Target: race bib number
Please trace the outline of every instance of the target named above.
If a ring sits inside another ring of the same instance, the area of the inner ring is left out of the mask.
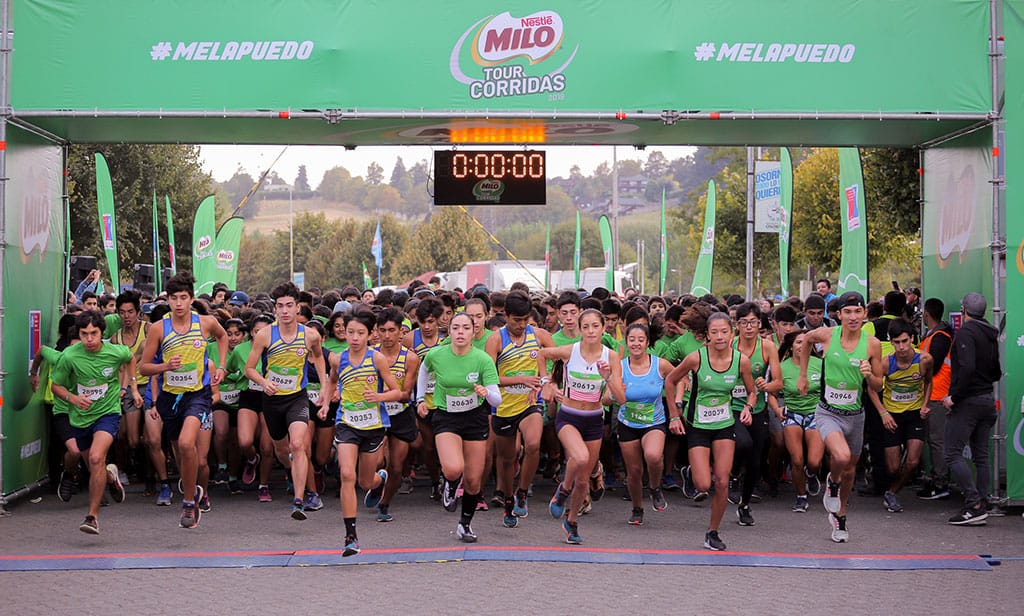
[[[574,372],[569,372],[566,381],[570,399],[575,400],[589,402],[599,402],[601,394],[601,387],[603,380],[599,374],[590,374]]]
[[[198,370],[195,363],[180,367],[178,370],[169,371],[164,374],[165,384],[170,387],[187,388],[195,388],[199,386],[199,379]]]
[[[629,402],[627,401],[625,405],[625,415],[627,422],[638,424],[649,425],[654,423],[655,408],[655,404],[651,403],[635,402]]]
[[[248,380],[248,389],[251,391],[255,391],[262,392],[264,388],[259,384],[252,380]]]
[[[732,398],[743,398],[743,399],[747,398],[748,393],[744,385],[738,385],[732,389]]]
[[[916,401],[919,395],[919,391],[898,391],[893,389],[890,397],[893,402],[902,403],[908,403]]]
[[[435,379],[432,375],[428,378],[425,394],[433,394],[435,389],[435,383],[436,383]]]
[[[726,404],[711,406],[697,404],[697,423],[710,424],[726,420],[731,418],[730,404]]]
[[[309,388],[307,385],[307,396],[309,401],[315,404],[318,402],[320,395],[321,391],[319,387],[315,388]]]
[[[404,402],[385,402],[385,409],[388,415],[389,416],[393,416],[398,414],[405,410],[406,406]]]
[[[504,389],[505,393],[513,395],[523,395],[531,393],[533,390],[533,388],[527,385],[519,384],[507,386]]]
[[[276,386],[280,392],[293,392],[299,389],[300,374],[298,369],[288,368],[270,367],[267,376],[267,380]]]
[[[89,400],[94,402],[101,399],[105,396],[108,387],[106,383],[100,385],[88,387],[81,385],[77,386],[78,395],[86,398]]]
[[[232,390],[221,390],[220,394],[221,402],[228,405],[237,405],[240,398],[240,391],[236,389]]]
[[[831,405],[843,405],[848,406],[857,404],[858,390],[842,389],[837,389],[826,385],[825,392],[825,402]]]
[[[360,402],[355,403],[346,403],[342,405],[343,415],[343,422],[349,426],[358,429],[370,429],[378,427],[381,425],[379,413],[379,408],[375,403]]]
[[[470,411],[480,406],[479,397],[475,393],[465,396],[460,396],[446,395],[446,409],[448,412],[455,413]]]

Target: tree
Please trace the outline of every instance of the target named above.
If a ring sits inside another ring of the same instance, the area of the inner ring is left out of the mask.
[[[401,157],[397,157],[395,165],[392,172],[389,184],[397,190],[398,190],[403,199],[407,197],[409,193],[412,189],[414,184],[412,176],[407,170]]]
[[[362,265],[364,261],[372,277],[376,280],[376,269],[370,249],[377,224],[377,220],[367,220],[357,224],[352,220],[342,222],[331,237],[323,239],[322,243],[310,254],[305,271],[307,283],[325,288],[339,288],[347,284],[362,287]],[[407,244],[409,236],[408,228],[392,216],[383,216],[380,220],[383,245],[381,279],[386,285],[401,282],[392,275],[392,267],[402,247]]]
[[[225,182],[218,184],[218,188],[222,189],[227,198],[227,202],[232,204],[232,210],[236,207],[247,194],[255,183],[255,179],[243,169],[239,167],[231,178]],[[248,219],[255,211],[255,207],[245,208],[239,214]]]
[[[95,255],[104,263],[97,210],[94,153],[99,152],[104,155],[111,173],[117,228],[119,267],[124,279],[130,279],[134,264],[152,264],[152,205],[154,190],[157,194],[162,254],[167,255],[164,213],[164,194],[170,197],[173,212],[178,269],[191,269],[192,216],[200,201],[213,192],[214,183],[209,175],[202,170],[197,146],[185,145],[109,144],[77,144],[70,147],[68,162],[71,243],[70,254]]]
[[[367,170],[367,176],[365,182],[371,185],[379,185],[383,183],[384,175],[384,170],[381,165],[374,161],[369,164]]]
[[[485,234],[466,215],[461,209],[454,207],[439,207],[434,209],[429,220],[417,227],[411,239],[405,243],[394,265],[394,278],[404,281],[428,271],[458,271],[469,261],[487,260],[493,257]]]
[[[400,212],[404,203],[398,190],[389,185],[369,185],[366,195],[362,203],[362,209],[369,211],[374,211],[380,213],[389,212],[396,213]]]
[[[669,162],[664,153],[658,150],[652,150],[649,154],[643,168],[643,174],[649,180],[653,180],[667,175],[669,171]]]
[[[307,170],[305,165],[299,165],[297,175],[293,187],[295,192],[308,192],[311,190],[307,176]]]

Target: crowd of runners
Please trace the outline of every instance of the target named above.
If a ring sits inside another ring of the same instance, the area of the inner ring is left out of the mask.
[[[654,513],[667,509],[666,489],[711,504],[703,547],[723,551],[722,523],[731,502],[739,526],[755,525],[755,503],[789,481],[796,492],[791,511],[805,514],[819,495],[835,542],[849,542],[848,506],[855,484],[892,513],[902,512],[902,488],[916,484],[919,498],[948,498],[953,488],[965,499],[950,524],[984,524],[989,484],[988,439],[996,414],[991,386],[1001,375],[994,328],[984,320],[985,298],[972,292],[960,305],[965,321],[955,333],[943,320],[947,310],[938,298],[922,302],[919,290],[892,291],[871,305],[857,291],[834,295],[827,279],[807,298],[748,302],[737,296],[615,296],[604,288],[538,294],[519,284],[507,291],[439,289],[437,284],[411,284],[408,290],[300,290],[289,282],[253,296],[218,285],[212,294],[195,297],[193,276],[183,271],[170,280],[159,299],[129,290],[115,297],[94,295],[94,275],[82,283],[60,321],[57,345],[40,349],[30,375],[52,410],[53,480],[61,502],[87,491],[89,503],[80,531],[98,534],[101,505],[125,500],[125,482],[138,482],[158,507],[180,500],[179,526],[194,529],[211,509],[211,486],[269,503],[285,482],[295,521],[323,508],[326,491],[337,493],[344,522],[344,556],[360,552],[356,523],[361,507],[378,523],[397,517],[394,495],[412,492],[415,477],[429,477],[430,497],[460,516],[454,533],[464,542],[476,542],[475,512],[497,506],[508,529],[545,515],[557,521],[568,544],[583,543],[580,521],[611,484],[623,487],[631,503],[627,524],[643,525],[647,501]],[[536,494],[533,483],[544,478],[557,484],[552,494]],[[976,480],[963,454],[969,444]]]

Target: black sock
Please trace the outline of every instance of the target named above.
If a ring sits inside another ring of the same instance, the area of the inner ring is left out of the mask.
[[[476,509],[477,504],[480,498],[480,493],[474,494],[469,494],[464,492],[462,498],[460,523],[465,526],[469,526],[471,522]]]
[[[356,538],[356,517],[345,517],[344,521],[346,532],[346,537]]]
[[[527,496],[527,490],[521,488],[516,490],[516,498],[519,499],[525,499]]]
[[[511,515],[514,505],[514,499],[511,497],[504,497],[504,510],[506,515]]]

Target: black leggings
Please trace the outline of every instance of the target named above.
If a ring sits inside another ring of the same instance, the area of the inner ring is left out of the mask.
[[[734,469],[745,469],[742,485],[742,505],[749,505],[754,488],[761,477],[761,463],[764,449],[769,437],[768,414],[767,410],[752,415],[752,422],[750,426],[743,425],[739,419],[739,413],[734,413],[736,441],[734,463]]]

